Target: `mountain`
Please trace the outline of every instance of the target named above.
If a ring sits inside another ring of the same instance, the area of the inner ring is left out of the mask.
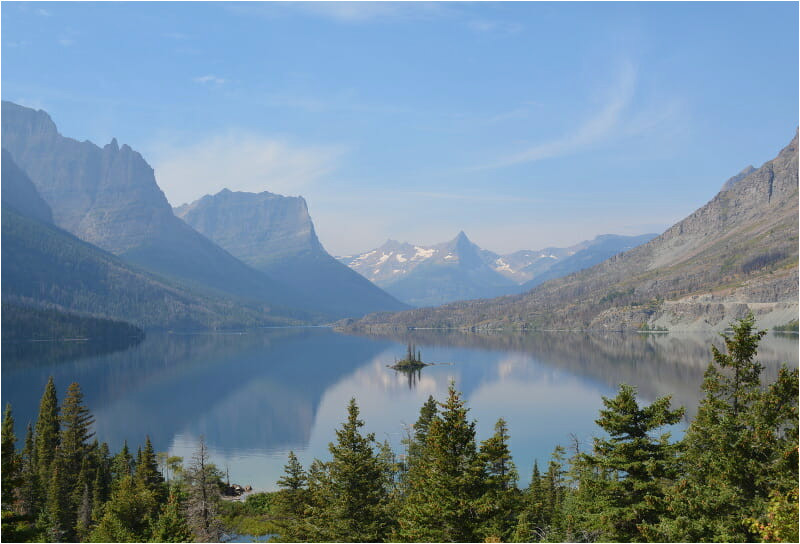
[[[515,282],[503,276],[487,264],[487,252],[470,241],[461,231],[453,240],[430,247],[424,247],[389,240],[381,247],[358,256],[341,257],[340,260],[399,299],[415,306],[431,306],[457,300],[491,297],[514,292]]]
[[[525,250],[506,255],[500,255],[472,244],[462,232],[452,241],[433,246],[420,246],[389,240],[381,247],[359,255],[339,257],[339,260],[405,302],[419,306],[433,305],[472,298],[486,298],[525,291],[549,279],[566,275],[598,263],[613,255],[632,248],[653,238],[655,234],[635,236],[602,235],[567,248],[551,247],[536,251]],[[460,276],[450,264],[459,263]]]
[[[196,289],[204,289],[211,293],[223,293],[272,305],[314,311],[313,302],[285,285],[249,267],[194,230],[174,215],[171,207],[156,182],[154,172],[141,155],[124,144],[121,148],[115,140],[101,148],[88,141],[79,142],[61,135],[49,114],[2,101],[2,144],[16,163],[28,176],[45,202],[50,206],[55,224],[83,240],[121,257],[128,262],[155,273],[178,280]],[[285,310],[286,315],[301,316],[300,312]]]
[[[2,301],[16,305],[50,309],[96,317],[123,320],[146,329],[177,329],[181,330],[238,328],[269,325],[284,325],[297,323],[278,315],[270,315],[268,308],[235,304],[228,299],[198,293],[136,268],[117,257],[77,238],[64,230],[23,215],[13,208],[3,206],[2,212]],[[3,320],[9,319],[4,311]]]
[[[746,175],[689,216],[649,242],[571,275],[549,281],[524,294],[490,300],[461,302],[432,309],[419,309],[391,315],[371,315],[357,322],[343,322],[339,327],[350,330],[375,330],[413,327],[498,328],[636,329],[657,327],[672,330],[719,330],[748,311],[754,311],[761,327],[781,325],[798,318],[798,141],[796,137],[772,160]]]
[[[534,275],[532,279],[522,284],[522,290],[527,291],[551,279],[559,278],[595,265],[615,255],[632,249],[649,241],[658,235],[654,233],[635,236],[601,235],[590,241],[583,242],[578,246],[573,246],[576,250],[566,257],[556,260],[551,260],[551,264],[544,270]]]
[[[53,223],[52,211],[45,201],[41,198],[36,189],[25,173],[18,167],[6,150],[2,148],[2,159],[0,163],[0,177],[2,181],[2,206],[14,209],[19,213],[49,224]]]
[[[225,189],[214,195],[207,195],[192,203],[176,208],[174,212],[188,224],[245,263],[294,288],[313,300],[317,309],[338,317],[363,315],[370,312],[403,310],[408,307],[345,266],[328,254],[318,239],[305,200],[301,197],[288,197],[266,192],[259,193],[235,192]]]

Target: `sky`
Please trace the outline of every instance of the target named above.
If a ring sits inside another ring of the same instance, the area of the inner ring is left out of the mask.
[[[304,196],[321,241],[334,256],[374,249],[389,238],[421,245],[448,241],[462,229],[479,246],[500,253],[572,244],[605,233],[628,234],[660,232],[710,200],[726,180],[750,164],[759,167],[790,141],[798,127],[798,4],[793,2],[714,3],[362,3],[123,3],[1,2],[1,98],[48,111],[63,135],[104,145],[114,137],[141,152],[155,170],[157,181],[173,207],[225,189]]]

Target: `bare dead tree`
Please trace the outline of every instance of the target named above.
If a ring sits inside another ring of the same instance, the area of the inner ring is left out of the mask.
[[[201,435],[199,445],[185,474],[188,490],[187,507],[187,520],[197,542],[220,542],[223,536],[219,511],[220,493],[218,484],[219,476],[214,466],[210,464],[208,450],[204,439]]]

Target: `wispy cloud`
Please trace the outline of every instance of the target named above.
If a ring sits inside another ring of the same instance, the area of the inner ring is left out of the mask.
[[[76,43],[74,39],[70,38],[62,38],[58,40],[59,45],[63,46],[64,47],[69,47],[75,44]]]
[[[222,78],[218,77],[214,75],[206,75],[193,78],[194,82],[202,84],[215,84],[219,85],[224,84],[226,80]]]
[[[636,85],[636,71],[631,63],[625,63],[620,71],[619,77],[605,105],[584,123],[568,133],[547,142],[539,143],[520,152],[512,154],[489,166],[493,167],[508,166],[516,164],[541,160],[561,156],[568,155],[602,141],[608,137],[619,127],[624,111],[630,104],[634,96]]]
[[[42,8],[37,8],[36,13],[41,16],[48,17],[50,17],[54,14],[50,11]]]
[[[224,188],[255,192],[267,191],[296,195],[337,167],[339,157],[346,151],[342,146],[299,146],[283,141],[244,131],[231,131],[224,135],[212,137],[187,146],[176,147],[162,144],[151,146],[156,150],[153,161],[159,185],[173,205],[192,201],[206,194],[216,193]]]
[[[515,34],[523,30],[524,26],[519,23],[499,20],[476,19],[468,22],[467,26],[476,32],[483,33]]]

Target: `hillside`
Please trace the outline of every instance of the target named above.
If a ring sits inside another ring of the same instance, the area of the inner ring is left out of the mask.
[[[54,308],[62,311],[126,321],[145,329],[173,329],[184,330],[233,328],[294,323],[281,315],[271,315],[269,308],[254,305],[249,307],[221,298],[198,294],[133,267],[122,260],[58,228],[21,215],[11,208],[3,207],[2,215],[2,301],[6,303],[43,308]]]
[[[401,329],[408,327],[494,328],[637,329],[645,327],[662,327],[672,330],[718,329],[749,310],[755,312],[761,326],[770,327],[796,319],[798,307],[798,171],[797,140],[797,135],[775,158],[732,183],[704,206],[648,243],[613,257],[591,268],[543,284],[524,294],[483,301],[470,301],[394,314],[371,315],[358,322],[341,323],[342,328],[357,330]]]
[[[225,189],[214,195],[208,195],[194,202],[175,209],[175,213],[189,225],[245,263],[303,294],[314,302],[314,308],[336,317],[358,316],[377,311],[396,311],[409,308],[329,255],[318,239],[305,200],[301,197],[288,197],[267,192],[258,193],[234,192]]]

